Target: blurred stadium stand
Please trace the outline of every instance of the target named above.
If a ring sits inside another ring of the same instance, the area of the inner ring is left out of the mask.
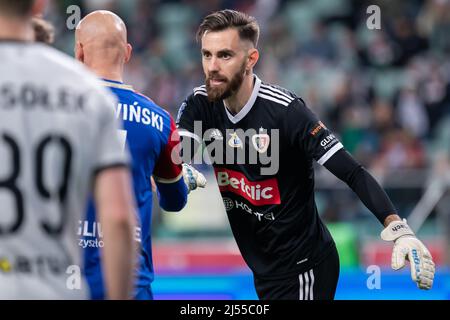
[[[450,78],[450,0],[407,1],[307,0],[302,1],[276,0],[192,0],[170,1],[146,0],[106,0],[72,1],[51,1],[47,15],[57,28],[55,46],[69,54],[73,53],[73,32],[65,27],[66,8],[76,2],[85,14],[95,9],[109,9],[119,14],[126,22],[135,54],[126,70],[126,82],[151,97],[175,116],[179,105],[192,89],[203,82],[199,49],[194,39],[195,29],[203,16],[218,9],[231,8],[242,10],[257,17],[261,25],[262,32],[259,45],[261,56],[256,72],[265,81],[279,84],[297,93],[322,119],[324,123],[338,134],[346,147],[382,184],[403,217],[408,217],[433,181],[441,181],[445,187],[437,204],[424,214],[425,221],[418,233],[429,246],[439,268],[434,289],[427,293],[414,290],[407,271],[396,277],[389,269],[391,247],[379,240],[380,224],[345,185],[321,168],[317,168],[317,203],[320,213],[331,229],[339,248],[342,269],[337,299],[450,299],[450,192]],[[225,212],[210,167],[200,168],[208,175],[208,188],[191,193],[188,207],[179,214],[162,213],[156,206],[154,220],[154,258],[156,270],[155,292],[157,298],[236,299],[256,298],[251,277],[232,238]],[[378,265],[383,268],[382,290],[367,290],[367,265]],[[366,7],[374,4],[381,8],[382,30],[369,30],[366,26]]]

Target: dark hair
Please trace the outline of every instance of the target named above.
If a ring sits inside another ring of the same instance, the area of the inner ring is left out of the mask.
[[[36,42],[40,42],[48,44],[52,44],[54,41],[54,28],[52,24],[45,20],[41,18],[37,17],[33,17],[32,20],[32,24],[34,31],[35,36],[35,40]]]
[[[2,13],[11,14],[9,15],[19,16],[23,17],[29,14],[33,6],[34,2],[34,0],[0,0],[0,10]]]
[[[206,31],[221,31],[230,28],[235,28],[238,32],[241,40],[250,40],[256,48],[257,45],[260,31],[259,26],[255,18],[242,12],[227,9],[212,13],[205,17],[199,27],[196,35],[197,41],[200,41]]]

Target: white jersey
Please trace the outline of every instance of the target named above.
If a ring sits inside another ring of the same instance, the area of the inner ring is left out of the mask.
[[[117,135],[118,124],[114,116],[115,99],[84,66],[73,59],[45,45],[20,42],[0,42],[0,299],[88,299],[88,288],[79,271],[82,265],[81,251],[75,239],[80,220],[84,220],[85,208],[93,177],[97,171],[112,166],[126,164],[128,160]]]

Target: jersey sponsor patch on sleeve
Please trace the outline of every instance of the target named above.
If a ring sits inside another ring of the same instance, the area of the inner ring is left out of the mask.
[[[315,127],[310,131],[310,133],[312,136],[316,136],[322,129],[327,129],[325,125],[321,122],[323,121],[319,121]]]

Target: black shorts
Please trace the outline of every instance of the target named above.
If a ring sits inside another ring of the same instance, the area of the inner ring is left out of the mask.
[[[339,258],[337,250],[334,246],[329,254],[317,265],[311,269],[285,279],[273,280],[254,278],[255,288],[259,299],[264,300],[333,300],[335,295],[339,276]]]

